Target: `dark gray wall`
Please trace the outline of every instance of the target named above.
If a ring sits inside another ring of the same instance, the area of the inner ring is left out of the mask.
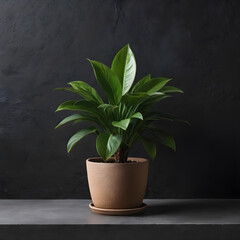
[[[177,146],[176,154],[163,147],[159,147],[156,161],[150,163],[150,172],[147,198],[203,198],[214,197],[229,198],[240,197],[239,158],[240,134],[240,72],[239,68],[240,64],[240,1],[206,0],[193,1],[181,0],[127,0],[123,1],[99,0],[92,1],[62,0],[0,0],[0,198],[84,198],[89,197],[86,175],[85,162],[86,157],[96,156],[94,137],[85,138],[68,156],[65,149],[68,139],[80,126],[67,126],[57,130],[52,129],[67,113],[53,113],[57,106],[63,101],[75,97],[69,93],[52,91],[53,88],[63,86],[71,80],[83,80],[99,89],[86,57],[101,61],[109,65],[115,53],[124,45],[129,42],[136,56],[138,69],[137,80],[150,72],[154,76],[174,77],[174,85],[184,90],[185,94],[176,96],[159,104],[159,109],[174,113],[191,122],[191,128],[181,124],[165,125],[175,135]],[[140,144],[131,151],[132,156],[146,156]]]

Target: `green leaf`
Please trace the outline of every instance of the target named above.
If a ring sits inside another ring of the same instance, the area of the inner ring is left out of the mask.
[[[171,80],[171,79],[164,78],[162,77],[157,77],[159,78],[154,78],[145,82],[145,83],[138,87],[137,92],[145,92],[149,94],[151,94],[155,93],[161,89],[165,84]],[[136,93],[136,90],[135,91]]]
[[[134,118],[143,120],[143,117],[141,113],[139,112],[137,112],[130,117],[130,118]]]
[[[128,43],[127,45],[122,48],[117,54],[114,59],[111,67],[112,71],[116,73],[119,79],[122,86],[122,95],[124,95],[128,92],[132,85],[133,84],[136,73],[136,63],[134,55]]]
[[[116,120],[116,114],[114,114],[118,112],[118,110],[119,106],[115,105],[107,104],[102,104],[98,106],[98,108],[103,114],[104,118],[104,122],[108,124],[108,122],[110,122],[114,120],[115,118]]]
[[[155,159],[156,155],[156,144],[151,140],[145,137],[142,137],[140,138],[143,144],[144,148],[148,154],[152,159]]]
[[[96,145],[97,151],[99,154],[105,161],[109,158],[116,152],[120,145],[122,141],[122,137],[119,135],[114,135],[106,133],[101,133],[103,134],[99,134],[97,138]]]
[[[71,81],[73,82],[69,82],[69,83],[72,87],[74,91],[75,92],[84,98],[85,100],[94,102],[102,105],[103,101],[94,88],[93,88],[88,84],[84,82],[80,81]]]
[[[73,147],[74,147],[76,143],[82,139],[82,138],[91,133],[97,132],[98,130],[94,127],[89,127],[85,129],[83,129],[79,131],[71,137],[69,141],[68,140],[67,149],[68,153],[70,152]]]
[[[70,87],[60,87],[58,88],[54,88],[54,90],[64,90],[73,92],[79,95],[77,91],[74,89]]]
[[[164,93],[168,93],[175,92],[183,93],[183,91],[182,90],[172,86],[165,86],[161,88],[160,91]]]
[[[162,144],[174,150],[175,152],[176,150],[176,146],[174,138],[169,134],[166,132],[162,130],[158,130],[157,133],[157,138],[161,144]]]
[[[71,121],[78,120],[84,118],[84,116],[80,114],[74,114],[72,115],[67,117],[62,120],[55,128],[55,129],[63,125],[64,124],[65,124]]]
[[[74,110],[85,111],[95,113],[97,114],[96,110],[98,105],[94,103],[88,101],[82,100],[71,100],[63,103],[58,107],[56,111],[67,110]]]
[[[138,105],[145,101],[148,97],[149,95],[145,93],[140,92],[138,93],[129,93],[123,96],[123,101],[126,105],[127,106],[129,107],[130,106]]]
[[[138,93],[132,93],[124,95],[122,99],[123,101],[128,107],[133,106],[137,106],[141,104],[147,104],[154,103],[168,97],[170,97],[170,95],[165,95],[164,93],[158,92],[149,94],[147,93],[140,92]]]
[[[148,128],[151,132],[152,134],[156,139],[157,140],[163,145],[164,145],[174,150],[175,152],[176,150],[176,146],[174,138],[168,133],[166,131],[159,129],[155,127],[148,127]]]
[[[141,90],[142,85],[143,85],[147,82],[151,80],[151,75],[149,74],[144,77],[139,81],[137,83],[133,88],[131,92],[133,93],[137,92],[141,92],[139,90],[139,87]]]
[[[120,121],[113,121],[112,124],[114,126],[122,129],[125,130],[127,129],[130,122],[130,118],[126,118],[128,119],[124,119]]]
[[[189,122],[178,118],[174,115],[168,113],[158,112],[150,112],[150,114],[149,112],[145,118],[145,120],[155,121],[156,120],[162,120],[177,121],[185,123],[189,125],[191,124]]]
[[[121,99],[122,95],[122,87],[117,75],[116,74],[115,72],[114,72],[105,65],[99,62],[91,60],[89,60],[92,66],[97,80],[100,85],[104,91],[110,103],[114,105],[119,103]]]
[[[155,94],[150,95],[148,99],[147,100],[148,103],[155,103],[166,98],[168,98],[172,96],[170,95],[166,95],[161,93],[159,94],[155,93]]]
[[[75,106],[76,102],[79,102],[76,100],[70,100],[65,102],[61,104],[60,104],[56,111],[57,113],[57,111],[66,110],[79,110],[79,108],[76,104]]]
[[[73,92],[79,95],[85,99],[85,100],[97,103],[98,104],[102,104],[103,102],[103,101],[99,95],[97,94],[96,90],[89,85],[85,83],[80,81],[69,82],[70,85],[74,85],[74,89],[73,87],[66,87],[56,88],[53,90],[63,90]],[[80,90],[80,86],[77,87],[79,87],[78,90],[76,85],[81,85],[82,87]],[[80,82],[80,84],[75,84],[78,83]],[[85,88],[84,86],[85,84]],[[82,83],[84,84],[81,84]]]
[[[100,109],[101,109],[106,112],[113,112],[114,110],[115,109],[120,107],[116,105],[106,104],[102,104],[97,107]]]
[[[159,101],[172,96],[168,95],[162,94],[158,95],[160,94],[152,94],[154,95],[150,95],[142,104],[140,109],[139,110],[144,113],[147,109],[147,112],[149,108],[153,107],[155,103],[159,102]]]
[[[143,120],[143,117],[141,113],[139,112],[136,113],[132,115],[128,118],[124,119],[120,121],[113,121],[112,124],[114,126],[122,129],[125,130],[127,129],[130,123],[130,121],[132,118],[139,119]]]

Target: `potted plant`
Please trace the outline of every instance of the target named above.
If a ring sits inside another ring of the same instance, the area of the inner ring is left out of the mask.
[[[69,83],[70,87],[56,88],[73,92],[79,95],[82,99],[66,101],[59,106],[56,111],[71,110],[78,112],[62,120],[56,127],[57,128],[68,122],[79,123],[83,121],[89,122],[91,126],[80,130],[69,139],[67,146],[68,153],[81,139],[89,134],[96,134],[96,148],[100,157],[88,158],[86,162],[88,179],[91,196],[93,202],[91,206],[94,211],[107,214],[125,214],[134,213],[143,209],[143,200],[147,183],[148,167],[148,159],[128,157],[129,151],[136,142],[140,140],[149,156],[154,159],[156,155],[156,141],[176,151],[175,141],[172,136],[163,130],[156,127],[153,123],[160,120],[168,120],[173,121],[178,119],[174,116],[166,113],[156,111],[152,111],[152,107],[157,103],[162,100],[169,97],[169,93],[176,92],[183,93],[180,89],[165,85],[172,79],[160,77],[152,78],[150,74],[144,77],[133,86],[136,73],[136,61],[133,53],[128,43],[119,51],[114,58],[110,68],[99,62],[88,59],[91,64],[97,80],[104,92],[107,98],[105,103],[95,89],[85,82],[79,81],[73,81]]]

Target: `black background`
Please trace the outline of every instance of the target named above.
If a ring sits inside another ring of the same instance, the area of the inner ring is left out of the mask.
[[[174,77],[172,84],[184,90],[185,94],[177,94],[161,103],[158,108],[178,115],[191,123],[191,127],[179,123],[169,124],[164,123],[164,127],[174,134],[177,144],[177,153],[159,145],[156,161],[150,163],[150,172],[147,198],[236,198],[240,196],[239,160],[240,106],[240,44],[240,1],[208,0],[191,1],[183,0],[127,0],[123,1],[103,0],[57,0],[8,0],[0,0],[0,198],[89,198],[85,165],[85,159],[97,155],[94,136],[87,137],[68,155],[66,151],[66,144],[69,138],[82,125],[66,126],[54,131],[54,126],[70,112],[53,113],[62,101],[73,99],[72,93],[51,91],[56,87],[65,86],[69,81],[78,80],[86,81],[100,91],[90,66],[86,58],[94,59],[109,65],[116,52],[128,42],[132,46],[137,62],[137,80],[150,72],[153,76]],[[140,143],[131,152],[131,156],[147,157]]]

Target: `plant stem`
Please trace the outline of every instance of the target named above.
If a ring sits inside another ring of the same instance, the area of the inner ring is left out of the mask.
[[[122,163],[127,162],[128,157],[129,149],[126,145],[121,145],[118,149],[114,155],[114,158],[117,163]]]

